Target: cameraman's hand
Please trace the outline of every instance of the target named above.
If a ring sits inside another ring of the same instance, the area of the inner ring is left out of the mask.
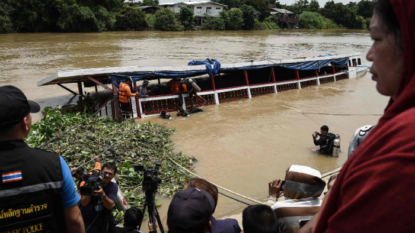
[[[284,180],[278,179],[276,180],[275,180],[271,182],[269,182],[269,196],[273,196],[277,198],[284,192],[280,191],[281,190],[281,186],[283,181]]]
[[[75,167],[73,168],[71,168],[71,172],[72,176],[74,176],[77,170],[77,168]]]
[[[158,224],[156,220],[155,228],[153,230],[153,223],[152,225],[149,221],[148,225],[150,232],[153,231],[154,231],[158,228]]]
[[[95,191],[94,192],[93,196],[102,196],[104,193],[103,189],[99,186],[99,190]]]

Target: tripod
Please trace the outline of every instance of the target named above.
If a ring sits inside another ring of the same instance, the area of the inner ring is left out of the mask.
[[[146,207],[148,207],[147,209],[150,223],[153,224],[153,229],[156,226],[155,221],[157,221],[161,233],[165,233],[161,222],[160,217],[155,204],[155,193],[151,191],[146,191],[145,194],[145,201],[143,209],[143,213],[145,213]],[[140,229],[142,225],[143,224],[140,224]]]

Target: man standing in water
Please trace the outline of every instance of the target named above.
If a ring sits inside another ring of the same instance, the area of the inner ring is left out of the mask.
[[[328,136],[328,132],[329,130],[328,126],[324,125],[321,128],[321,129],[320,133],[316,132],[312,134],[314,143],[317,147],[319,144],[320,148],[320,152],[324,154],[328,154],[330,153],[331,141],[329,137]],[[317,136],[319,136],[319,139],[317,139]]]

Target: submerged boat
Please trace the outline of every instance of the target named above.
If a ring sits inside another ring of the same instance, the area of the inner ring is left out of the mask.
[[[189,108],[188,94],[178,95],[172,95],[169,88],[161,83],[161,79],[171,79],[175,77],[186,78],[192,77],[203,90],[197,93],[205,99],[205,103],[198,103],[196,107],[223,103],[296,89],[354,78],[360,75],[368,70],[368,66],[362,66],[360,54],[336,55],[327,54],[319,57],[295,59],[256,61],[228,64],[221,64],[215,60],[197,61],[190,62],[188,66],[142,66],[99,68],[64,71],[60,71],[38,82],[38,86],[57,85],[83,98],[83,87],[95,87],[96,92],[99,85],[111,93],[106,101],[98,101],[95,108],[100,116],[109,116],[117,119],[127,114],[121,111],[117,97],[119,83],[129,77],[133,78],[133,88],[137,93],[137,82],[145,80],[155,80],[159,83],[148,87],[155,95],[145,98],[133,97],[131,101],[133,110],[130,114],[132,118],[143,118],[159,114],[163,111],[169,112]],[[62,85],[66,83],[78,83],[78,94]]]

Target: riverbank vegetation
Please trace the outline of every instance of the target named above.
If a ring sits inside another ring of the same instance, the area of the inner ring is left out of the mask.
[[[162,182],[158,193],[162,196],[171,197],[177,192],[184,189],[188,178],[171,165],[168,159],[172,159],[187,168],[191,168],[193,162],[191,158],[181,153],[174,153],[173,148],[173,143],[170,137],[174,133],[174,129],[167,129],[162,126],[150,123],[138,124],[131,120],[115,121],[111,118],[95,117],[85,120],[91,114],[81,113],[62,113],[62,109],[46,107],[44,111],[47,115],[39,122],[33,124],[32,129],[26,140],[29,146],[38,147],[52,138],[63,133],[72,127],[86,120],[86,121],[60,138],[47,145],[42,149],[59,154],[63,157],[70,167],[78,166],[94,158],[119,139],[118,143],[114,145],[115,157],[108,150],[101,158],[101,163],[108,162],[115,162],[118,167],[116,179],[129,204],[133,206],[139,206],[143,204],[144,195],[141,190],[141,186],[143,179],[143,174],[134,172],[133,165],[141,164],[147,167],[154,167],[155,161],[161,161],[162,165],[159,174]],[[84,167],[88,171],[94,167],[94,161]],[[125,136],[120,138],[125,132]]]
[[[23,32],[98,32],[116,30],[151,30],[174,31],[202,29],[203,30],[253,30],[276,29],[283,25],[276,16],[270,14],[271,10],[269,4],[294,12],[299,21],[298,27],[309,29],[334,29],[338,28],[357,29],[365,29],[371,21],[373,2],[369,0],[363,0],[346,4],[329,1],[321,8],[317,0],[298,0],[295,4],[289,5],[280,4],[278,0],[271,0],[267,2],[262,0],[215,0],[228,6],[220,13],[220,17],[205,18],[199,27],[195,27],[195,17],[193,11],[187,7],[181,8],[180,13],[176,13],[166,8],[162,8],[153,15],[147,15],[136,6],[142,5],[153,6],[159,5],[158,0],[144,0],[138,4],[129,3],[122,0],[101,1],[97,0],[34,0],[30,1],[4,0],[0,2],[0,33]]]

